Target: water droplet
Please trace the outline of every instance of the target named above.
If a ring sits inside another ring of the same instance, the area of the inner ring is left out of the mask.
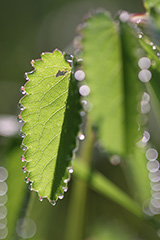
[[[81,70],[77,70],[74,75],[74,76],[77,81],[81,81],[85,79],[85,75],[84,71]]]
[[[7,213],[7,208],[4,206],[0,206],[0,219],[2,219],[6,217]]]
[[[21,144],[21,148],[24,152],[25,151],[27,150],[27,146],[26,146],[23,144]]]
[[[26,92],[24,86],[21,86],[20,91],[23,95],[27,93]]]
[[[150,42],[150,46],[153,46],[155,44],[152,42]]]
[[[0,167],[0,182],[1,182],[5,181],[8,177],[8,172],[6,168],[2,167]]]
[[[20,219],[17,221],[16,227],[16,231],[19,236],[25,239],[31,238],[35,235],[36,231],[36,226],[35,222],[31,219],[27,217]]]
[[[114,155],[110,158],[110,162],[111,164],[116,166],[116,165],[120,164],[121,159],[120,158],[118,155]]]
[[[125,22],[127,22],[129,19],[129,13],[126,11],[122,11],[119,17],[120,21]]]
[[[156,159],[155,161],[149,161],[147,164],[147,169],[151,172],[156,172],[159,168],[159,163]]]
[[[43,197],[39,196],[39,200],[42,202],[43,201]]]
[[[138,36],[140,40],[143,36],[141,35],[143,34],[140,34]]]
[[[159,51],[157,54],[158,58],[160,55]]]
[[[160,180],[160,171],[159,170],[155,172],[150,172],[149,175],[150,180],[153,182],[159,182]]]
[[[4,196],[0,196],[0,206],[1,206],[5,205],[8,199],[7,194],[2,195]]]
[[[151,107],[149,102],[145,101],[141,101],[141,112],[142,114],[146,114],[150,111]]]
[[[143,138],[142,137],[142,142],[147,143],[149,141],[150,137],[150,133],[148,131],[144,131]]]
[[[71,167],[69,167],[68,170],[71,175],[73,172],[73,168]]]
[[[144,92],[142,97],[142,101],[144,101],[149,102],[150,100],[150,95],[148,93]]]
[[[143,212],[149,216],[153,216],[153,215],[150,210],[149,208],[150,200],[151,199],[148,199],[144,202],[143,207]]]
[[[30,189],[31,192],[33,190],[32,186],[32,182],[30,180],[28,188]]]
[[[156,192],[152,194],[152,197],[155,199],[160,199],[160,192]]]
[[[19,123],[23,122],[21,115],[19,114],[17,118],[17,120]]]
[[[93,107],[91,103],[90,103],[85,100],[82,101],[83,107],[83,109],[87,112],[91,111]]]
[[[80,114],[81,117],[83,117],[87,114],[83,111],[81,111]]]
[[[25,162],[25,159],[23,154],[21,157],[21,161],[24,162]]]
[[[64,196],[61,192],[58,197],[59,199],[63,199],[64,197]]]
[[[29,78],[27,74],[29,73],[25,73],[24,78],[25,76],[26,81],[29,81]]]
[[[151,148],[147,150],[146,153],[146,157],[149,161],[153,161],[157,159],[158,158],[158,154],[157,150],[156,150],[152,148]]]
[[[151,202],[152,206],[154,206],[156,208],[160,208],[160,201],[157,199],[153,199],[152,197]]]
[[[149,58],[145,57],[141,57],[143,58],[140,58],[138,62],[138,66],[142,69],[147,69],[151,66],[151,62]]]
[[[156,50],[156,46],[153,46],[152,49],[155,50]]]
[[[7,218],[4,218],[0,220],[0,229],[4,229],[6,227],[7,223]],[[0,238],[1,240],[1,236]]]
[[[8,228],[5,226],[2,230],[1,228],[0,235],[0,239],[6,239],[6,238],[8,234]]]
[[[62,187],[64,192],[67,192],[68,191],[68,187],[66,186],[67,187]]]
[[[29,183],[29,178],[27,176],[25,179],[25,183],[29,184],[27,183]]]
[[[23,105],[19,102],[18,104],[18,108],[22,111],[25,109]]]
[[[25,133],[21,131],[20,133],[20,137],[23,138],[25,138],[26,134]]]
[[[160,212],[159,208],[158,208],[152,205],[154,204],[150,203],[149,208],[152,214],[154,215],[159,214],[159,210]]]
[[[79,93],[83,96],[88,96],[90,92],[90,90],[89,86],[85,85],[82,85],[79,89]]]
[[[79,133],[78,136],[79,140],[83,141],[85,139],[85,135],[81,133]]]
[[[4,182],[0,182],[0,196],[1,196],[5,195],[8,189],[8,187],[6,183]]]
[[[64,183],[66,183],[67,184],[70,180],[70,178],[66,179],[65,178]]]
[[[56,205],[56,201],[52,200],[48,201],[53,205],[51,206],[55,206]]]
[[[22,172],[25,173],[26,173],[27,169],[24,165],[22,168]]]
[[[149,70],[145,69],[144,69],[140,71],[138,75],[139,80],[143,82],[144,83],[149,82],[152,76],[151,72]]]
[[[156,191],[160,191],[160,183],[155,183],[151,182],[151,186],[152,190]]]
[[[88,102],[85,100],[83,100],[81,101],[82,105],[87,105]]]

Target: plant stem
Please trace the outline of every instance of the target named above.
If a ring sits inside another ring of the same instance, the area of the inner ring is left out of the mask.
[[[127,210],[135,216],[144,221],[149,225],[153,227],[156,231],[160,228],[160,224],[157,220],[152,217],[145,215],[139,205],[133,200],[125,193],[107,178],[97,171],[93,171],[91,172],[90,168],[82,161],[80,159],[76,159],[74,162],[74,170],[75,168],[74,175],[79,179],[80,179],[88,184],[93,190],[102,195],[105,197],[109,198]]]
[[[74,179],[71,196],[70,198],[70,202],[67,219],[66,223],[65,240],[82,240],[83,238],[84,231],[85,215],[85,211],[87,192],[87,183],[83,181],[80,180],[82,179]],[[89,168],[92,153],[93,145],[93,135],[91,127],[90,121],[88,120],[86,128],[86,137],[83,143],[82,148],[80,155],[82,160],[88,167]]]

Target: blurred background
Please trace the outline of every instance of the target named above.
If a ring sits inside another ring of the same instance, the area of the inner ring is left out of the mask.
[[[36,193],[29,193],[26,185],[24,181],[24,174],[20,171],[23,165],[20,160],[22,152],[19,147],[21,140],[19,136],[14,134],[17,132],[17,125],[15,121],[15,117],[19,112],[17,104],[21,96],[19,89],[25,82],[24,73],[32,70],[30,60],[40,58],[41,52],[48,51],[52,51],[57,48],[68,53],[73,53],[72,41],[76,34],[76,28],[78,24],[82,22],[84,16],[90,11],[99,7],[107,9],[115,16],[118,10],[126,10],[130,12],[145,12],[141,0],[96,0],[51,0],[31,0],[26,1],[20,0],[14,1],[1,1],[0,26],[0,70],[1,68],[0,80],[0,166],[6,168],[8,172],[8,177],[5,181],[8,187],[8,201],[0,198],[0,210],[5,214],[0,219],[0,239],[18,239],[47,240],[51,239],[58,240],[76,240],[80,239],[93,240],[133,240],[157,239],[157,233],[147,225],[141,222],[136,218],[116,204],[104,198],[93,191],[86,187],[86,196],[85,203],[78,202],[76,195],[76,191],[73,187],[75,180],[73,176],[69,186],[69,190],[65,195],[64,201],[58,200],[56,207],[51,206],[47,200],[40,202]],[[111,165],[106,156],[102,154],[98,159],[93,159],[95,167],[119,186],[122,190],[128,191],[126,183],[120,166]],[[81,211],[81,207],[76,207],[77,203],[85,209],[82,224],[80,222],[79,231],[79,238],[74,236],[74,220],[70,214],[71,204],[76,211]],[[25,221],[26,229],[20,231],[21,221],[26,211],[28,219]],[[30,197],[33,201],[28,201]],[[76,199],[74,203],[72,199]]]

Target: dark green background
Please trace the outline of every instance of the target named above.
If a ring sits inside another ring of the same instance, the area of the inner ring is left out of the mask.
[[[48,51],[52,51],[57,48],[63,51],[67,51],[72,52],[72,42],[75,35],[76,37],[76,28],[78,24],[82,22],[83,16],[91,10],[101,7],[111,11],[114,17],[120,9],[126,10],[132,13],[139,12],[145,12],[141,0],[96,0],[85,1],[71,0],[57,0],[53,1],[45,0],[16,0],[14,1],[1,1],[0,14],[0,105],[0,114],[18,114],[17,103],[21,95],[19,92],[19,87],[25,83],[24,73],[32,70],[30,60],[40,58],[41,52]],[[119,220],[125,222],[128,228],[129,233],[133,236],[139,236],[143,238],[134,237],[134,239],[149,240],[152,238],[156,239],[156,233],[125,210],[108,200],[96,194],[96,193],[88,189],[87,198],[85,222],[85,240],[93,239],[94,238],[87,238],[92,232],[96,232],[95,227],[97,223],[103,223],[104,227],[100,234],[106,229],[106,222],[113,227],[119,226]],[[72,183],[71,181],[69,190],[65,195],[64,200],[58,202],[56,207],[52,207],[47,200],[41,203],[38,198],[35,192],[35,201],[32,209],[31,216],[35,221],[37,225],[37,233],[34,240],[47,240],[51,239],[58,240],[62,240],[66,222],[67,209],[72,191]],[[105,156],[101,156],[95,163],[95,167],[99,169],[104,174],[124,190],[128,191],[121,168],[113,166],[108,162]],[[19,152],[16,160],[20,162]],[[117,225],[111,224],[116,219]],[[95,239],[106,239],[101,237]],[[12,154],[12,149],[9,153]]]
[[[13,114],[17,113],[17,102],[20,96],[18,90],[24,83],[24,72],[31,71],[30,60],[40,58],[40,53],[44,51],[52,51],[57,48],[63,51],[67,49],[72,43],[73,38],[76,34],[76,28],[78,24],[82,22],[83,16],[90,11],[98,7],[104,8],[112,12],[113,16],[121,9],[127,10],[130,12],[143,12],[144,10],[141,0],[111,0],[113,1],[105,0],[106,1],[100,0],[95,1],[93,0],[88,1],[66,0],[51,0],[53,1],[45,0],[17,0],[13,1],[1,1],[0,10],[0,114],[8,113]]]

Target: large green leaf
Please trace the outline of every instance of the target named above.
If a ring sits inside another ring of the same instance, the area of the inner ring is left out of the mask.
[[[38,192],[40,197],[46,197],[54,204],[58,197],[62,198],[64,193],[67,189],[67,183],[69,180],[72,170],[71,165],[72,151],[74,150],[76,142],[76,137],[80,120],[80,101],[79,103],[80,97],[78,90],[77,83],[73,77],[71,71],[71,67],[59,50],[56,50],[52,53],[44,53],[41,60],[32,61],[32,64],[35,69],[34,71],[26,75],[28,80],[29,80],[25,86],[26,95],[20,101],[24,108],[24,110],[20,113],[22,118],[25,123],[22,128],[22,130],[26,135],[22,143],[25,151],[24,156],[26,163],[26,167],[24,171],[27,169],[28,173],[28,180],[32,182],[32,189]]]
[[[83,52],[84,68],[86,75],[87,82],[91,90],[91,92],[88,98],[93,105],[93,109],[90,113],[94,125],[98,128],[98,132],[100,140],[103,145],[108,151],[122,155],[124,155],[129,152],[134,148],[136,141],[138,141],[137,135],[138,131],[137,118],[137,107],[139,100],[136,99],[141,89],[141,83],[139,82],[137,77],[138,73],[137,58],[135,54],[136,52],[137,46],[130,29],[126,24],[122,24],[121,31],[123,31],[122,37],[120,40],[119,32],[117,24],[113,22],[108,14],[102,13],[90,18],[87,22],[87,26],[83,31]]]
[[[138,130],[138,106],[140,103],[143,88],[142,84],[138,79],[138,73],[140,70],[137,63],[139,59],[136,53],[139,46],[136,36],[134,34],[133,30],[127,23],[121,22],[119,25],[112,20],[108,13],[100,13],[87,20],[87,26],[82,30],[83,40],[82,42],[83,50],[84,70],[86,74],[86,79],[91,91],[87,99],[93,104],[93,108],[89,113],[92,120],[97,129],[99,139],[104,148],[109,152],[123,156],[128,159],[126,160],[128,169],[126,171],[134,193],[138,193],[137,199],[138,197],[141,203],[150,196],[150,191],[149,180],[147,175],[145,154],[136,147],[136,143],[142,138],[142,132]],[[140,180],[142,172],[143,176],[143,180]]]

